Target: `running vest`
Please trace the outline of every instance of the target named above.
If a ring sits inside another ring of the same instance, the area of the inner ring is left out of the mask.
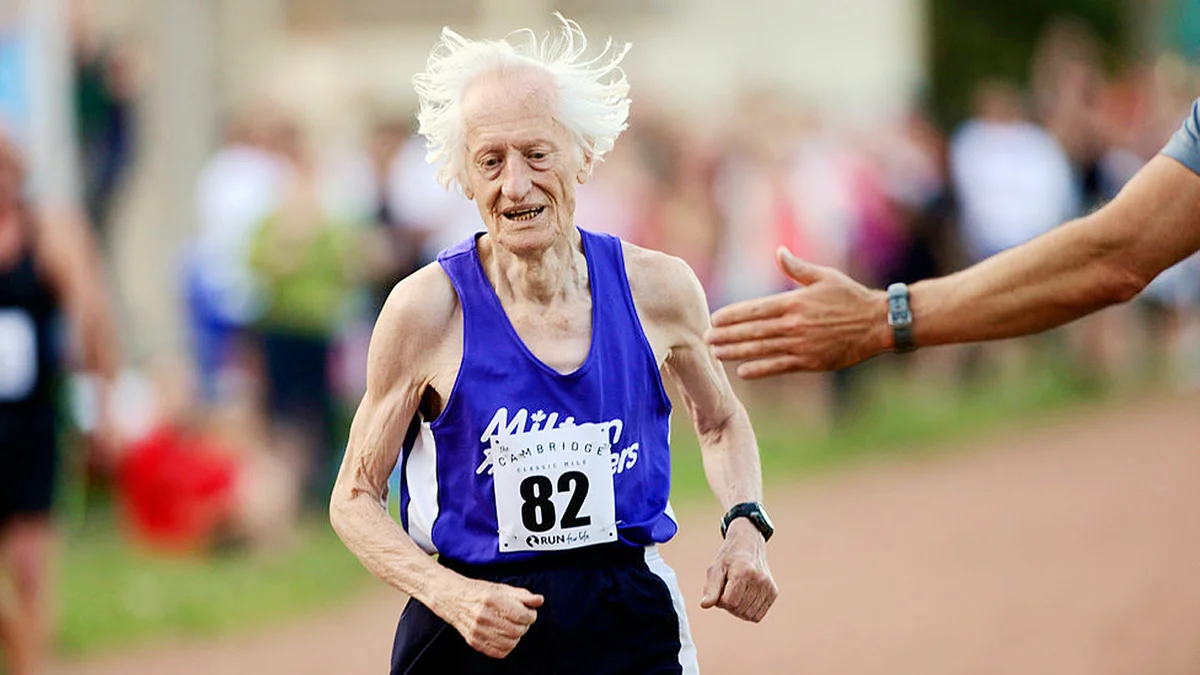
[[[616,541],[638,547],[669,541],[678,530],[668,503],[670,485],[669,420],[671,408],[655,358],[636,312],[625,271],[620,239],[581,230],[592,300],[592,333],[590,351],[584,363],[571,374],[561,374],[536,358],[518,337],[480,263],[474,236],[437,256],[460,298],[464,325],[463,355],[458,376],[441,415],[431,423],[415,417],[404,442],[400,460],[400,514],[402,526],[423,549],[457,562],[476,565],[517,562],[550,552]]]
[[[27,415],[38,410],[51,410],[53,403],[53,385],[59,366],[56,333],[57,301],[51,286],[39,275],[33,254],[27,250],[12,267],[0,271],[0,439],[11,426],[19,427],[27,421]]]

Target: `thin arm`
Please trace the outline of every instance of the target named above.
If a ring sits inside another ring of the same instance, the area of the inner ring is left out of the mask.
[[[669,258],[668,277],[658,288],[671,288],[674,292],[663,295],[668,299],[669,323],[677,326],[677,340],[666,361],[667,372],[676,382],[697,433],[708,483],[724,510],[743,502],[762,501],[761,467],[757,443],[747,412],[734,393],[722,366],[712,354],[703,338],[710,325],[706,299],[701,284],[687,265]]]
[[[429,277],[442,272],[428,268],[399,284],[386,304],[375,329],[369,350],[367,390],[353,418],[346,453],[333,491],[330,508],[331,525],[345,544],[376,577],[438,612],[437,590],[448,588],[447,577],[455,577],[420,548],[386,511],[387,481],[397,461],[405,433],[417,410],[426,382],[419,365],[430,361],[428,345],[436,344],[430,333],[444,313],[430,311],[426,299],[437,296]]]

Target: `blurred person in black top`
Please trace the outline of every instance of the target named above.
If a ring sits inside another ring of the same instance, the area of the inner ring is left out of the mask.
[[[114,202],[133,163],[136,150],[136,102],[139,86],[135,49],[127,42],[102,38],[85,4],[71,6],[70,23],[72,43],[74,123],[79,146],[79,158],[83,184],[83,200],[89,221],[97,233],[99,246],[110,252],[112,235],[109,225]]]
[[[97,246],[84,217],[70,211],[35,210],[25,199],[25,170],[19,153],[9,140],[0,136],[0,648],[12,675],[39,673],[52,631],[50,589],[54,532],[50,514],[54,498],[59,453],[56,440],[56,386],[65,358],[58,347],[68,343],[85,368],[93,372],[101,383],[110,381],[117,367],[116,343]],[[105,385],[98,388],[97,448],[103,456],[111,456]],[[58,332],[60,314],[75,328],[71,342],[64,342]]]
[[[393,189],[394,172],[399,171],[396,160],[404,144],[412,134],[411,124],[406,120],[382,116],[373,124],[368,145],[368,156],[375,184],[374,197],[374,210],[370,215],[374,230],[374,241],[380,244],[384,262],[370,273],[373,314],[378,314],[394,286],[419,268],[425,262],[420,258],[427,234],[424,230],[405,221],[395,202],[400,198]]]

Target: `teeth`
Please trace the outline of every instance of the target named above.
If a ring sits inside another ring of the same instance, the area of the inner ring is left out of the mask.
[[[508,217],[511,220],[520,222],[530,220],[537,216],[542,211],[541,207],[536,208],[509,214]]]

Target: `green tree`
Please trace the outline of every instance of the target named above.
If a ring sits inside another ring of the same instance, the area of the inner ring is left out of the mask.
[[[1032,59],[1041,37],[1051,22],[1065,17],[1074,18],[1095,35],[1103,62],[1110,66],[1123,62],[1130,49],[1127,1],[1136,2],[1140,0],[1006,0],[1000,3],[977,0],[930,0],[931,30],[931,88],[929,104],[936,119],[947,128],[951,128],[969,116],[971,92],[980,80],[990,78],[1005,79],[1024,86],[1029,82]]]

